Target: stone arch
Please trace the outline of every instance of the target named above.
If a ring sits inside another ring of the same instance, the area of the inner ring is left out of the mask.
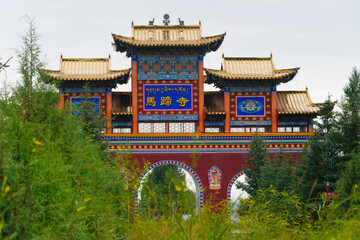
[[[231,214],[231,189],[233,185],[240,176],[244,175],[244,173],[242,170],[241,172],[235,175],[230,182],[227,189],[227,193],[228,209],[228,213]]]
[[[170,165],[168,164],[179,166],[190,174],[195,184],[196,190],[196,205],[197,211],[199,208],[203,208],[204,202],[204,192],[203,185],[199,176],[198,175],[192,168],[185,164],[181,162],[173,160],[163,160],[165,161],[160,161],[153,164],[147,167],[143,173],[141,174],[139,178],[140,182],[141,182],[147,173],[152,169],[159,166],[164,165]],[[139,201],[138,197],[139,193],[138,191],[135,196],[135,201],[134,208],[136,215],[138,212],[138,205]]]

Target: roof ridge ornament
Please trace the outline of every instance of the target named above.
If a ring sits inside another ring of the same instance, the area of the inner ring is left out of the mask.
[[[149,21],[149,25],[154,25],[154,22],[155,18],[153,18],[152,21]]]
[[[178,17],[179,23],[179,25],[184,25],[184,21],[179,18]]]
[[[163,21],[164,25],[169,25],[170,21],[169,18],[170,18],[169,14],[166,13],[163,17],[164,17],[164,20]]]

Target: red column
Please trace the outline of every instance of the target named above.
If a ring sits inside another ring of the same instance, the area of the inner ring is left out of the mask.
[[[198,89],[199,89],[198,97],[199,101],[198,100],[199,106],[198,104],[199,110],[199,133],[204,133],[205,129],[204,124],[205,117],[204,108],[204,79],[203,64],[203,60],[200,60],[198,63],[199,81],[198,80],[199,85]]]
[[[313,125],[311,124],[309,125],[308,126],[308,132],[312,133],[313,131]]]
[[[136,133],[138,133],[138,98],[137,79],[137,61],[132,60],[132,72],[131,76],[132,90],[132,105],[133,123],[133,128],[132,126],[133,131],[131,132]]]
[[[271,126],[271,132],[277,132],[277,119],[278,115],[277,110],[277,93],[276,91],[272,91],[271,94]]]
[[[64,94],[62,91],[60,94],[58,105],[58,109],[63,109],[64,107]]]
[[[107,92],[106,95],[106,115],[109,120],[107,123],[107,128],[106,133],[112,133],[112,92]]]
[[[224,108],[226,116],[225,119],[224,128],[224,132],[226,133],[230,133],[230,92],[224,92]]]

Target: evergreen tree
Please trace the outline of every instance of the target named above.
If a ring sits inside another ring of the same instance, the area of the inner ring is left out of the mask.
[[[360,141],[360,70],[354,68],[349,78],[349,82],[343,89],[345,94],[343,98],[340,106],[341,110],[338,123],[339,126],[341,139],[340,138],[341,149],[343,157],[338,169],[343,170],[345,167],[346,162],[350,160],[351,158],[352,151],[357,151]]]
[[[280,153],[275,155],[264,165],[260,167],[260,172],[259,189],[266,189],[272,186],[272,188],[278,191],[285,191],[290,192],[295,189],[298,179],[295,174],[298,163],[294,162],[292,156],[284,152],[281,147]]]
[[[349,78],[349,82],[344,88],[345,95],[341,104],[341,114],[339,118],[339,126],[341,137],[340,141],[341,151],[341,161],[338,165],[339,171],[342,171],[341,177],[338,182],[337,191],[339,191],[341,196],[345,198],[351,195],[353,187],[359,184],[360,176],[360,138],[360,70],[354,67],[350,77]]]
[[[340,195],[343,199],[346,199],[350,197],[352,193],[355,186],[360,186],[360,153],[358,152],[353,152],[351,159],[346,163],[345,170],[342,172],[341,177],[338,182],[337,190]]]
[[[256,195],[258,189],[260,189],[261,183],[261,167],[265,165],[269,162],[269,157],[265,142],[258,135],[254,135],[253,139],[250,144],[249,156],[246,156],[246,161],[247,165],[242,167],[245,173],[245,177],[246,183],[237,182],[236,187],[245,191],[252,196]]]
[[[339,173],[337,165],[340,160],[339,143],[339,135],[336,122],[335,113],[333,109],[334,105],[329,95],[328,98],[320,107],[318,114],[318,121],[315,121],[315,134],[311,138],[309,143],[310,148],[303,153],[302,160],[303,165],[299,168],[298,175],[302,177],[299,192],[303,200],[308,199],[312,201],[318,198],[325,189],[326,184],[329,183],[333,191],[336,182],[339,177]]]

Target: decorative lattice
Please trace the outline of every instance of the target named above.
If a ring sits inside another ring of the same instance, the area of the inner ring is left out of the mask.
[[[131,128],[114,128],[113,131],[113,133],[131,133]]]
[[[154,128],[153,132],[156,133],[165,133],[166,131],[166,124],[164,123],[153,123],[153,130]]]
[[[300,132],[300,127],[293,127],[293,132]]]
[[[205,132],[208,133],[219,133],[220,132],[220,128],[216,127],[207,127],[206,129],[205,127]]]
[[[292,132],[292,127],[286,127],[286,130],[284,131],[288,132]]]
[[[240,132],[241,133],[246,132],[246,128],[244,127],[232,127],[230,130],[230,132]]]
[[[285,132],[285,127],[278,127],[278,132]]]
[[[183,124],[184,123],[176,122],[174,123],[169,123],[169,133],[180,133],[182,132]]]
[[[139,123],[139,133],[151,133],[152,131],[152,124],[150,123]]]
[[[265,127],[254,127],[250,130],[253,132],[259,132],[260,133],[265,132]]]
[[[184,133],[194,133],[195,131],[195,123],[193,122],[184,122]]]
[[[113,133],[121,133],[121,128],[114,128],[113,131]]]

